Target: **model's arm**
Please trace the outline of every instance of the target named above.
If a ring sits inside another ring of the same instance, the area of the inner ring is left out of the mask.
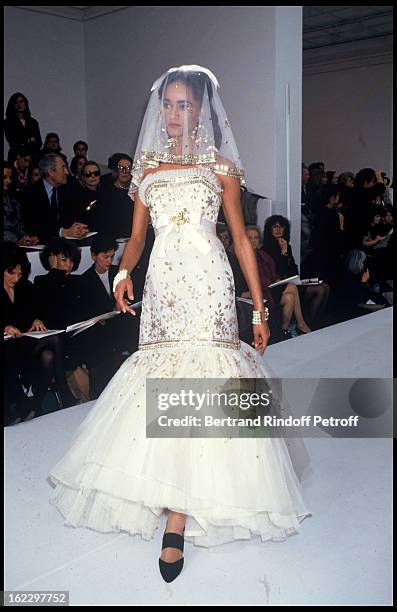
[[[264,311],[263,296],[255,253],[249,239],[246,234],[240,201],[240,181],[236,178],[218,175],[223,187],[223,206],[225,217],[233,238],[234,250],[245,278],[248,285],[255,310]],[[253,325],[255,348],[259,348],[260,352],[264,351],[270,334],[268,324],[265,322],[260,325]]]
[[[129,240],[126,244],[121,261],[119,266],[119,270],[127,270],[129,274],[134,269],[142,254],[144,248],[150,215],[149,210],[142,202],[137,192],[134,198],[134,209],[131,235]],[[118,282],[114,293],[118,307],[124,312],[128,312],[132,314],[136,314],[134,310],[130,308],[124,298],[125,291],[131,301],[134,299],[132,282],[130,278],[127,278]]]

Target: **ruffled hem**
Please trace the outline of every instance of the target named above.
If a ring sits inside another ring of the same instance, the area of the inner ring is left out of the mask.
[[[305,506],[296,472],[291,462],[290,451],[283,440],[270,438],[246,439],[146,438],[145,378],[194,378],[261,377],[270,375],[261,356],[244,342],[239,350],[197,347],[179,349],[171,348],[135,352],[120,368],[75,433],[68,451],[50,472],[48,480],[55,489],[50,501],[64,517],[66,526],[89,528],[99,532],[125,532],[131,535],[140,534],[145,541],[152,538],[165,508],[187,514],[185,539],[199,546],[208,547],[258,536],[263,540],[282,540],[299,531],[299,523],[311,513]],[[302,450],[300,460],[307,461],[307,454],[302,442],[298,440]]]

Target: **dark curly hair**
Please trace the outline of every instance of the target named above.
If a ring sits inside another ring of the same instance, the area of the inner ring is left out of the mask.
[[[6,271],[11,272],[19,265],[21,266],[22,276],[23,278],[27,279],[30,273],[31,265],[25,251],[20,247],[13,242],[9,241],[4,241],[3,246],[3,274],[5,270]]]
[[[44,268],[49,271],[50,270],[49,257],[52,255],[56,255],[61,254],[72,260],[73,264],[72,272],[77,269],[81,260],[81,250],[65,238],[61,237],[52,240],[40,253],[40,260]]]
[[[221,131],[219,125],[219,120],[216,112],[213,107],[213,85],[210,78],[205,73],[199,72],[192,72],[176,71],[167,74],[159,87],[158,93],[160,100],[162,99],[164,87],[176,82],[181,82],[190,88],[196,101],[201,106],[206,86],[207,88],[210,106],[211,118],[214,132],[215,146],[219,149],[221,145],[222,139]]]
[[[268,217],[265,223],[263,233],[263,248],[266,250],[271,249],[273,245],[277,243],[277,249],[279,250],[277,241],[272,234],[272,226],[278,222],[284,228],[284,238],[289,244],[290,238],[290,223],[288,219],[284,216],[275,214]]]

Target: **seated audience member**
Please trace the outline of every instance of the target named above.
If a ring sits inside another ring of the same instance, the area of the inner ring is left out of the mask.
[[[331,184],[325,187],[321,207],[318,211],[313,220],[313,226],[311,234],[311,252],[304,262],[302,269],[302,274],[306,277],[317,277],[331,286],[331,290],[338,286],[341,275],[343,250],[344,248],[343,235],[338,208],[340,189],[338,185]]]
[[[354,186],[349,192],[348,199],[345,203],[346,210],[344,228],[346,246],[347,250],[361,248],[362,237],[365,232],[368,213],[372,206],[372,201],[378,196],[383,196],[386,188],[382,178],[377,176],[375,172],[372,168],[364,168],[357,173],[355,177]]]
[[[77,180],[79,185],[83,186],[83,183],[81,177],[81,172],[86,162],[86,158],[85,157],[80,155],[75,155],[72,159],[70,163],[70,168],[71,178],[73,178]]]
[[[377,281],[385,281],[391,278],[393,272],[391,259],[392,255],[391,248],[389,245],[391,235],[385,236],[391,231],[386,225],[381,222],[382,218],[379,211],[379,207],[373,206],[368,215],[368,223],[365,235],[363,236],[362,247],[368,257],[368,264],[372,277]]]
[[[73,148],[74,156],[81,156],[85,158],[87,158],[88,150],[88,145],[85,141],[79,140],[74,143]]]
[[[19,147],[16,151],[16,159],[14,163],[15,174],[16,178],[14,187],[16,192],[24,191],[29,185],[29,169],[32,163],[32,156],[29,149],[25,147]]]
[[[303,318],[298,290],[296,285],[289,283],[272,288],[268,286],[280,279],[276,272],[275,263],[271,256],[259,248],[261,242],[260,229],[254,226],[246,226],[246,232],[256,255],[263,294],[266,299],[273,305],[280,304],[282,308],[282,321],[281,325],[283,338],[287,339],[291,337],[288,329],[293,315],[295,315],[298,333],[309,333],[311,330]],[[251,297],[249,292],[243,293],[241,297]]]
[[[79,213],[78,220],[86,225],[90,231],[103,231],[104,229],[101,219],[100,211],[101,175],[101,171],[98,164],[94,161],[88,161],[86,160],[81,172],[81,187],[75,191],[75,198],[78,205]]]
[[[349,252],[345,259],[344,288],[343,295],[343,299],[345,303],[345,312],[348,318],[363,314],[360,305],[366,304],[369,301],[379,305],[387,306],[388,302],[380,292],[376,290],[376,285],[371,278],[371,275],[368,264],[368,259],[364,251],[356,249]]]
[[[29,149],[36,164],[39,157],[42,144],[42,140],[38,121],[31,116],[28,99],[21,92],[17,92],[9,98],[6,110],[6,118],[4,122],[4,127],[5,137],[9,144],[8,161],[12,163],[15,161],[17,149],[22,146]]]
[[[251,299],[248,285],[240,266],[238,259],[233,250],[233,244],[231,235],[229,229],[225,223],[218,222],[216,229],[218,238],[222,241],[230,266],[233,278],[235,298],[244,297]],[[240,339],[250,345],[252,345],[253,338],[252,315],[253,306],[236,299],[236,311],[237,315]],[[269,310],[269,317],[268,322],[270,333],[269,344],[279,341],[282,335],[281,330],[281,320],[279,310],[272,300],[272,296],[270,295],[271,301],[264,295],[267,300],[266,305]],[[232,282],[231,277],[228,281]]]
[[[299,275],[299,270],[294,258],[290,242],[290,223],[288,219],[280,215],[273,215],[266,220],[263,233],[263,239],[261,249],[271,256],[275,264],[276,274],[280,279],[287,278],[295,275]],[[324,312],[329,294],[329,286],[325,283],[318,285],[305,286],[301,285],[297,287],[305,316],[310,322],[311,327],[318,325],[320,316]]]
[[[64,238],[60,237],[52,240],[40,254],[40,261],[48,273],[44,275],[37,275],[34,279],[34,285],[37,290],[37,296],[41,317],[50,329],[64,329],[69,325],[82,320],[81,299],[81,276],[71,272],[77,270],[81,260],[81,253],[79,248]]]
[[[21,337],[22,333],[30,331],[45,331],[49,328],[41,318],[34,288],[28,277],[30,270],[30,264],[23,249],[10,242],[5,242],[3,250],[3,274],[4,278],[3,305],[4,332],[16,338],[5,342],[4,347],[6,366],[5,384],[9,413],[6,420],[11,421],[16,418],[24,418],[27,406],[25,393],[22,384],[27,388],[32,387],[34,397],[33,408],[36,413],[40,413],[42,402],[50,384],[54,379],[63,407],[70,406],[76,403],[66,383],[61,334],[37,339],[25,336]]]
[[[29,171],[29,185],[32,185],[36,183],[40,180],[41,176],[39,166],[34,163],[33,163]]]
[[[222,243],[224,247],[225,251],[227,251],[231,248],[232,244],[232,240],[230,232],[226,224],[222,223],[218,223],[216,229],[218,238]]]
[[[89,370],[89,377],[90,399],[96,399],[124,360],[122,353],[126,351],[132,353],[137,350],[139,337],[139,318],[140,312],[138,308],[136,316],[121,312],[117,317],[100,322],[81,334],[84,358]],[[82,286],[82,308],[85,320],[117,309],[113,291],[113,280],[118,271],[118,267],[112,264],[119,244],[113,238],[105,235],[97,234],[94,238],[90,248],[94,264],[81,276]]]
[[[15,198],[13,192],[13,179],[15,175],[15,171],[12,164],[5,161],[3,167],[3,181],[4,203],[4,240],[14,242],[19,245],[24,246],[30,246],[38,244],[39,241],[37,236],[29,236],[25,231],[22,222],[19,202]]]
[[[129,237],[131,233],[133,213],[133,201],[128,194],[129,189],[132,177],[131,173],[133,160],[127,155],[121,153],[117,165],[113,173],[113,179],[110,183],[108,179],[102,182],[101,194],[96,209],[96,231],[111,235],[115,238],[120,238]]]
[[[41,152],[41,157],[46,156],[44,155],[51,154],[60,153],[62,149],[60,145],[60,140],[58,134],[51,132],[46,135],[44,143]]]
[[[38,236],[41,243],[47,244],[52,238],[60,235],[65,237],[82,238],[88,233],[88,227],[76,221],[77,207],[71,195],[69,190],[62,188],[67,184],[68,170],[63,158],[57,154],[49,154],[40,159],[39,166],[42,178],[25,191],[22,202],[22,219],[27,232]]]

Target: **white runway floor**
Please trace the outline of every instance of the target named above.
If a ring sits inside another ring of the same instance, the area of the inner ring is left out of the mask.
[[[101,534],[88,529],[65,528],[61,514],[47,502],[52,490],[46,480],[48,472],[64,453],[74,432],[93,404],[88,403],[5,428],[5,590],[70,591],[70,605],[392,605],[391,524],[392,500],[392,439],[338,439],[327,437],[305,439],[313,471],[303,482],[304,495],[313,514],[301,524],[301,533],[279,543],[261,543],[258,538],[213,549],[205,549],[185,543],[185,566],[180,576],[170,584],[163,582],[158,569],[158,559],[166,516],[151,543],[123,534]],[[269,347],[265,357],[280,376],[301,377],[391,377],[392,308]]]

